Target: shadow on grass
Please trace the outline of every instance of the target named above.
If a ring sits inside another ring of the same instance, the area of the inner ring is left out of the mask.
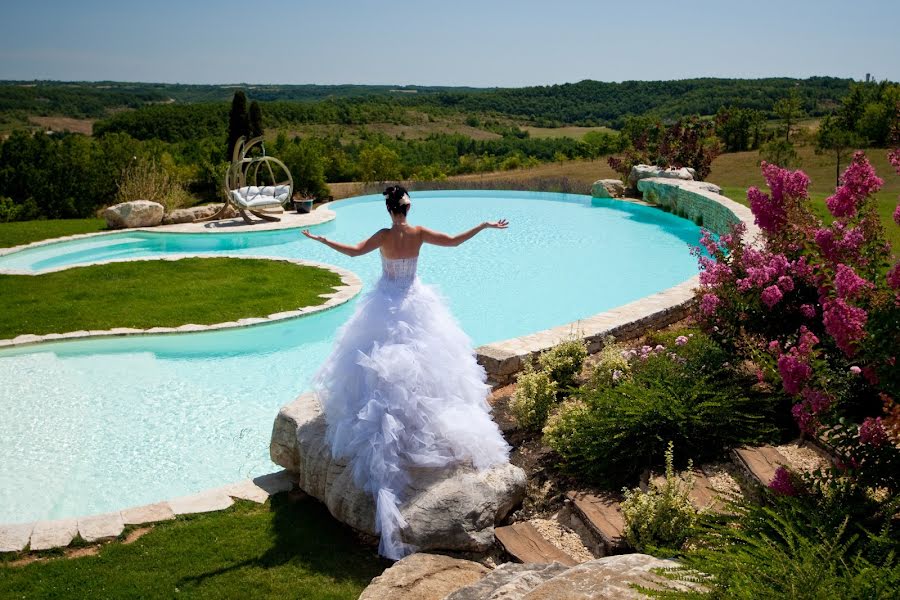
[[[295,499],[288,493],[280,493],[270,498],[271,526],[272,545],[259,556],[223,567],[180,579],[177,587],[186,590],[203,586],[223,577],[243,571],[276,571],[283,567],[295,567],[340,584],[365,587],[372,578],[380,574],[392,562],[377,556],[375,548],[363,543],[356,532],[334,519],[323,504],[311,498]]]

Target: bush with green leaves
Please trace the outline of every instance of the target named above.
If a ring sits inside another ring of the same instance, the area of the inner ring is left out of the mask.
[[[604,346],[596,356],[596,360],[591,371],[586,385],[590,388],[606,387],[614,385],[628,377],[631,367],[627,355],[626,345],[616,342],[611,336],[604,340]]]
[[[521,427],[532,430],[540,430],[543,426],[551,409],[556,402],[556,397],[558,386],[547,371],[535,370],[529,365],[517,378],[517,386],[510,403],[510,408],[516,420]]]
[[[586,343],[581,338],[571,338],[540,354],[537,361],[540,369],[548,372],[552,380],[556,382],[559,388],[565,388],[575,383],[575,379],[581,371],[584,361],[588,355]]]
[[[661,464],[667,441],[672,441],[688,455],[700,460],[717,457],[726,449],[740,444],[765,442],[780,437],[775,416],[785,412],[784,399],[756,393],[747,379],[728,366],[728,354],[707,336],[696,334],[678,347],[646,346],[632,359],[631,377],[614,386],[584,387],[575,392],[549,420],[544,430],[546,442],[559,454],[561,465],[565,470],[600,484],[615,486],[632,483],[643,470]]]
[[[660,485],[651,479],[646,493],[639,488],[624,489],[624,500],[621,505],[625,523],[624,536],[627,542],[640,552],[652,552],[656,549],[679,549],[688,538],[697,518],[697,512],[690,501],[689,494],[693,484],[692,463],[688,462],[687,469],[682,479],[675,474],[673,444],[670,442],[665,453],[665,479]]]

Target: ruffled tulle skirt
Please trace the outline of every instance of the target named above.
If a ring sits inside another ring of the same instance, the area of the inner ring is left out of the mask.
[[[401,285],[383,276],[375,288],[360,299],[355,313],[339,332],[332,352],[314,378],[314,386],[324,409],[333,456],[348,459],[356,485],[373,495],[376,502],[376,528],[381,534],[379,553],[396,560],[416,550],[401,540],[401,532],[407,525],[399,510],[409,481],[407,467],[446,467],[465,462],[481,470],[507,461],[510,449],[490,415],[485,371],[477,362],[471,343],[435,290],[416,279]]]

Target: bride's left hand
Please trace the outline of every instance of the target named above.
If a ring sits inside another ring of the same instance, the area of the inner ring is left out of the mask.
[[[308,229],[304,229],[306,230],[302,230],[302,234],[307,237],[313,240],[317,241],[321,241],[321,237],[311,233]]]
[[[486,222],[485,225],[490,228],[504,229],[508,227],[508,221],[505,219],[501,219],[493,222]]]

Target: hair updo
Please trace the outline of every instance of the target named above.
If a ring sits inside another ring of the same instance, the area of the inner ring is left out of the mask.
[[[406,216],[410,206],[407,190],[402,185],[388,186],[383,193],[388,211],[393,214],[400,214]]]

